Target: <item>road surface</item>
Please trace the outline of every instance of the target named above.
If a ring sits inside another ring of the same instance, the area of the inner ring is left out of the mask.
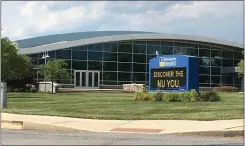
[[[223,138],[225,137],[212,137],[190,136],[164,135],[152,134],[146,134],[112,133],[103,133],[81,132],[72,133],[60,132],[50,132],[38,131],[18,130],[14,130],[2,129],[1,133],[2,137],[1,141],[2,145],[243,145],[243,137]]]

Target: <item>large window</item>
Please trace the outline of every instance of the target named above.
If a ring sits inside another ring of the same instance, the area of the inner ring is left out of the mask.
[[[149,59],[156,57],[156,51],[158,51],[160,55],[168,55],[175,54],[197,56],[199,59],[199,85],[207,87],[216,86],[219,84],[240,86],[240,79],[228,73],[226,73],[227,67],[234,67],[243,58],[243,54],[236,48],[227,46],[215,45],[203,42],[175,40],[131,40],[127,41],[108,42],[74,47],[60,50],[50,51],[48,61],[56,59],[64,59],[68,65],[67,69],[72,71],[77,70],[97,70],[101,72],[101,83],[105,85],[121,85],[127,83],[148,83],[148,77]],[[44,59],[41,59],[43,52],[39,53],[29,55],[32,59],[32,63],[37,66],[44,63]],[[39,75],[37,78],[38,81],[42,80]],[[73,83],[73,78],[71,78],[70,83]],[[61,81],[65,83],[69,81]]]

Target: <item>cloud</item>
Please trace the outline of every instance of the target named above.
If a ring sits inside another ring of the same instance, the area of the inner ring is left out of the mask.
[[[202,1],[175,2],[159,1],[130,1],[126,2],[116,1],[97,1],[93,2],[81,1],[74,1],[70,2],[64,1],[46,1],[10,2],[4,1],[2,4],[2,14],[3,34],[13,39],[22,39],[28,37],[32,37],[57,33],[74,32],[94,30],[127,30],[150,31],[169,33],[191,34],[208,36],[213,37],[217,37],[221,39],[233,40],[241,42],[243,36],[242,32],[243,20],[243,11],[242,2]]]

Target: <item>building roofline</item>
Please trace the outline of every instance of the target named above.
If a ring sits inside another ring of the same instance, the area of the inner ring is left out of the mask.
[[[163,39],[175,40],[194,41],[222,45],[234,47],[243,49],[243,45],[235,42],[229,41],[219,40],[212,38],[196,36],[178,35],[170,34],[152,33],[148,33],[146,34],[128,34],[120,35],[106,36],[89,38],[71,41],[66,41],[58,43],[42,45],[28,48],[24,48],[20,49],[20,53],[29,54],[44,52],[46,50],[50,51],[55,50],[63,49],[73,47],[98,43],[112,42],[117,41],[137,40],[151,40],[158,39],[156,40]]]

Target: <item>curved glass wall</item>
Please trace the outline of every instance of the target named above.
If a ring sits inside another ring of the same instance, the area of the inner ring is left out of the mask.
[[[61,50],[51,51],[49,52],[50,58],[47,60],[58,59],[65,59],[68,65],[67,70],[73,75],[75,70],[96,70],[100,71],[100,85],[121,85],[127,83],[139,83],[148,84],[148,60],[156,56],[155,53],[157,51],[162,55],[179,54],[195,56],[199,57],[199,86],[211,87],[219,85],[227,85],[240,87],[240,82],[234,70],[234,68],[243,56],[239,49],[226,46],[204,43],[185,41],[163,40],[138,40],[134,41],[124,41],[103,43],[74,47]],[[37,54],[28,55],[32,58],[33,64],[38,65],[43,64],[44,60],[40,57],[44,54],[41,53]],[[71,76],[70,80],[65,81],[61,80],[60,83],[65,84],[74,84],[74,78]],[[37,80],[42,82],[43,77],[39,74],[37,69]]]

